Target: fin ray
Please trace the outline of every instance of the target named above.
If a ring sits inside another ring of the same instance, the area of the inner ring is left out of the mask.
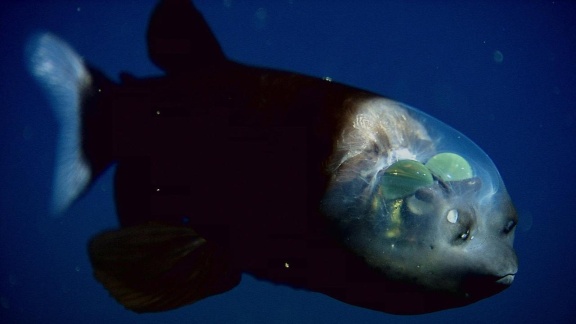
[[[58,138],[56,161],[56,168],[54,176],[52,204],[52,211],[54,215],[60,214],[86,189],[92,177],[89,165],[82,152],[81,145],[81,93],[91,85],[91,77],[80,56],[66,43],[50,33],[44,33],[34,36],[28,44],[29,69],[45,91],[55,114],[60,128]]]
[[[127,308],[137,312],[155,312],[168,310],[192,303],[209,296],[227,291],[237,285],[240,279],[239,272],[232,271],[227,257],[190,228],[155,224],[146,224],[102,233],[90,241],[89,250],[95,276],[107,289],[116,300]]]

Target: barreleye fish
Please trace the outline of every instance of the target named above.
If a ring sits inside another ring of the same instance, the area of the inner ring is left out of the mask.
[[[165,73],[155,77],[139,78],[124,72],[116,83],[87,63],[71,47],[52,33],[36,34],[27,45],[29,69],[47,93],[60,126],[53,195],[54,213],[61,214],[87,191],[95,179],[115,164],[114,193],[120,228],[104,231],[90,240],[88,249],[95,276],[118,302],[134,312],[157,312],[177,308],[235,288],[244,273],[270,282],[321,293],[352,305],[395,314],[418,314],[467,305],[509,288],[519,267],[513,244],[517,215],[497,169],[488,156],[464,135],[417,109],[381,96],[325,79],[236,63],[225,55],[202,16],[188,0],[162,0],[152,14],[147,34],[149,59]]]

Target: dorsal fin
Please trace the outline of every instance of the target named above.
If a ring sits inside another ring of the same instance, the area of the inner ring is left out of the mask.
[[[154,64],[170,74],[175,74],[193,72],[202,69],[210,69],[226,60],[220,46],[203,17],[190,0],[164,0],[159,3],[152,15],[148,29],[147,38],[149,55]]]

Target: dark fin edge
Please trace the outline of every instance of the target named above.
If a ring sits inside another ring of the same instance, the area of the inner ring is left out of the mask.
[[[92,239],[89,245],[89,252],[95,276],[106,288],[116,300],[127,308],[136,312],[156,312],[169,310],[193,303],[203,298],[230,290],[240,282],[240,273],[232,270],[230,266],[229,258],[190,228],[155,224],[146,224],[105,232]]]

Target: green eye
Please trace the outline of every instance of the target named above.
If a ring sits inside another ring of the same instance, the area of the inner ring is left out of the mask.
[[[430,171],[421,162],[410,160],[402,160],[391,165],[384,173],[381,183],[383,191],[383,195],[386,200],[395,199],[407,196],[415,192],[418,188],[431,186],[433,183],[433,179]]]
[[[426,167],[437,177],[444,181],[458,181],[468,179],[473,177],[472,169],[469,163],[461,156],[453,153],[441,153],[434,156],[426,163]]]

